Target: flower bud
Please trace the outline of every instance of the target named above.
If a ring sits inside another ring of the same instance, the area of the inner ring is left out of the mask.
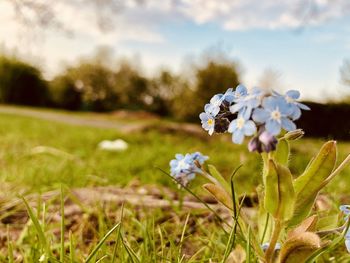
[[[296,140],[301,138],[306,133],[301,129],[297,129],[292,131],[291,131],[285,134],[284,137],[287,140]]]
[[[276,138],[268,132],[267,131],[263,131],[259,136],[259,141],[263,144],[262,147],[264,152],[270,152],[275,150],[278,142]]]
[[[227,118],[216,118],[215,121],[214,131],[217,133],[223,133],[227,132],[230,122]]]
[[[262,152],[261,148],[261,144],[259,142],[258,137],[254,137],[249,141],[248,146],[248,150],[251,152],[258,151],[260,153]]]

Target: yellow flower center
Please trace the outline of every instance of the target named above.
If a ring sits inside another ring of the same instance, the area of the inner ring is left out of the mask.
[[[212,119],[208,119],[207,122],[208,125],[213,125],[214,124],[214,120]]]
[[[280,121],[281,117],[281,115],[279,111],[277,110],[275,110],[271,112],[271,117],[273,120]]]
[[[244,127],[245,121],[242,117],[239,117],[237,120],[237,127],[238,129],[242,129]]]

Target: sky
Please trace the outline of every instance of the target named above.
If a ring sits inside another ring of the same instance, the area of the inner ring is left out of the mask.
[[[346,0],[161,0],[58,0],[54,1],[40,0],[30,0],[33,6],[40,7],[40,12],[36,13],[28,6],[22,6],[20,17],[15,10],[14,0],[1,0],[0,5],[0,51],[13,52],[24,58],[33,60],[41,66],[45,75],[49,78],[62,71],[65,65],[74,64],[82,57],[91,55],[100,46],[110,47],[116,56],[125,56],[139,59],[146,74],[152,74],[162,66],[181,73],[186,64],[186,60],[190,55],[199,56],[212,47],[219,47],[227,52],[227,55],[237,60],[242,68],[242,83],[249,87],[258,85],[264,72],[268,70],[278,73],[281,89],[297,89],[301,91],[303,99],[322,101],[330,98],[337,99],[350,94],[350,88],[341,83],[340,68],[346,58],[350,58],[350,1]],[[27,23],[38,18],[42,19],[44,26]],[[23,23],[23,17],[28,18],[27,22]]]

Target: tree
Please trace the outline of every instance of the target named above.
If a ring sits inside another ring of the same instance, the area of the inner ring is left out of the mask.
[[[48,106],[50,103],[50,99],[47,84],[44,80],[40,71],[40,70],[33,66],[22,61],[20,61],[15,58],[9,58],[4,56],[0,58],[0,101],[4,103],[17,104],[36,106]]]
[[[203,111],[204,105],[209,102],[213,94],[221,93],[225,92],[229,88],[235,88],[239,83],[238,66],[232,59],[231,61],[227,60],[222,61],[211,58],[204,66],[194,67],[194,82],[192,85],[187,83],[188,87],[181,92],[174,100],[174,113],[178,118],[190,120],[194,120],[198,118],[199,113]]]

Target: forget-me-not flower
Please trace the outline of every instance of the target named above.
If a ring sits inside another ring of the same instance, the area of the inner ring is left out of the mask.
[[[210,157],[204,156],[199,152],[196,152],[191,154],[187,153],[186,155],[180,154],[176,154],[174,159],[170,161],[170,168],[171,176],[177,181],[186,186],[189,182],[195,178],[195,174],[200,173],[202,173],[201,169],[197,166],[196,162],[198,162],[200,166],[201,165]]]
[[[258,108],[254,110],[252,117],[255,122],[265,125],[265,129],[272,135],[278,135],[282,128],[288,131],[296,130],[296,125],[289,119],[290,111],[288,106],[284,99],[280,97],[265,97],[262,104],[263,108]]]
[[[237,102],[241,99],[248,94],[247,88],[244,86],[240,84],[236,87],[236,90],[234,92],[234,100],[232,101]]]
[[[228,128],[228,132],[232,133],[232,141],[237,144],[241,144],[243,141],[245,136],[249,136],[253,135],[256,131],[256,126],[254,122],[250,120],[246,120],[243,116],[239,114],[237,118],[231,122]]]
[[[228,102],[226,103],[230,103],[234,100],[234,96],[235,96],[232,88],[230,88],[223,94],[217,94],[212,97],[210,101],[210,103],[205,105],[205,112],[209,113],[213,116],[215,117],[220,111],[220,108],[224,101]]]
[[[290,117],[293,119],[291,120],[296,120],[300,118],[301,114],[301,110],[310,110],[310,108],[304,104],[301,103],[296,100],[299,99],[300,95],[300,92],[296,90],[288,90],[284,96],[283,96],[276,92],[272,93],[276,96],[282,96],[285,100],[286,101],[290,111]]]
[[[269,242],[265,242],[267,243],[263,243],[261,246],[262,250],[265,252],[268,248],[270,244]],[[277,242],[275,246],[275,250],[274,248],[275,252],[276,250],[280,250],[281,248],[281,244]]]
[[[341,207],[340,205],[340,210],[344,213],[345,217],[344,220],[345,220],[347,224],[349,219],[350,213],[350,205],[342,205]],[[350,253],[350,227],[345,235],[345,244],[348,252]]]
[[[209,159],[209,157],[207,156],[202,155],[200,152],[194,152],[196,153],[192,153],[191,156],[194,161],[198,161],[201,166],[205,161]]]
[[[209,113],[205,112],[203,112],[198,116],[200,117],[202,126],[204,130],[208,131],[209,135],[212,135],[214,132],[215,124],[215,120],[213,116]]]
[[[259,107],[261,103],[261,99],[263,94],[262,90],[261,90],[257,88],[253,88],[252,90],[245,95],[243,95],[235,99],[235,104],[233,104],[230,108],[231,113],[238,113],[242,114],[245,119],[249,119],[251,115],[253,109]],[[245,91],[242,87],[240,91],[242,95]]]

